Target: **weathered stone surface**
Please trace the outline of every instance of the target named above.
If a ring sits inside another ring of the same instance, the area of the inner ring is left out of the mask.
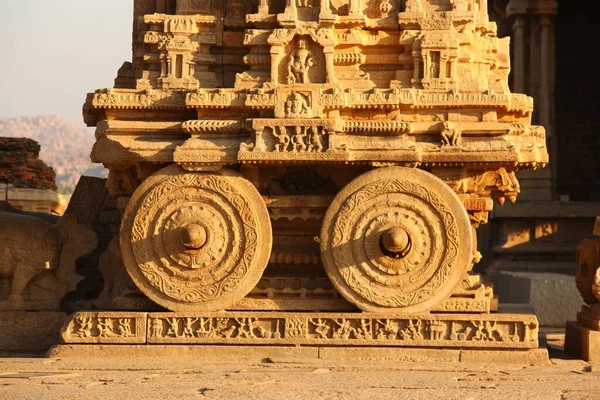
[[[5,351],[35,353],[33,352],[44,352],[57,343],[59,336],[60,330],[66,320],[67,314],[60,312],[37,312],[15,311],[0,311],[0,350]]]
[[[552,327],[564,327],[566,321],[575,319],[583,303],[571,276],[558,274],[546,273],[511,272],[500,272],[496,278],[495,290],[501,302],[531,304],[539,321],[541,326]]]

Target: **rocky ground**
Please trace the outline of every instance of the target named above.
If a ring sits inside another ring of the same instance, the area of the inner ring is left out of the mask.
[[[600,399],[600,367],[580,360],[570,359],[554,345],[551,351],[551,364],[540,366],[489,364],[347,362],[316,360],[269,359],[260,361],[239,361],[235,362],[189,358],[98,359],[0,358],[0,399],[71,399],[199,399],[203,398],[224,399],[413,399],[554,399]]]

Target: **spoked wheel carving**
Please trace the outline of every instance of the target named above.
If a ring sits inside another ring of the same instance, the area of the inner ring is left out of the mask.
[[[423,170],[396,167],[373,170],[360,176],[340,191],[330,206],[325,216],[321,233],[321,255],[326,272],[334,285],[345,298],[365,311],[380,312],[415,313],[427,311],[449,297],[471,267],[472,247],[471,227],[468,216],[460,199],[442,180]]]
[[[241,299],[256,286],[268,262],[272,245],[272,233],[269,215],[262,198],[254,186],[237,172],[225,169],[218,172],[204,173],[189,173],[174,164],[149,177],[135,192],[126,209],[121,227],[121,248],[126,269],[138,288],[156,303],[174,311],[200,311],[221,310]]]

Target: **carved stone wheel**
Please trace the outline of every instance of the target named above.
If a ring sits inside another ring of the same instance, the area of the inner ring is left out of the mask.
[[[140,290],[156,303],[172,311],[202,311],[221,310],[241,299],[255,287],[268,263],[272,245],[272,233],[269,214],[262,198],[254,186],[237,172],[225,169],[218,172],[204,173],[190,173],[174,165],[161,170],[144,181],[133,195],[126,209],[121,227],[121,249],[125,266],[129,274]]]
[[[351,182],[338,193],[325,215],[321,232],[321,249],[322,261],[330,279],[341,295],[364,311],[376,312],[413,313],[425,312],[449,297],[465,276],[471,266],[472,256],[472,239],[471,226],[466,210],[457,195],[440,179],[425,171],[400,167],[388,167],[367,172]]]

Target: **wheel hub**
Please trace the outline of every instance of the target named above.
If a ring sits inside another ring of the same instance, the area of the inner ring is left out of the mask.
[[[205,228],[200,225],[196,224],[190,224],[181,229],[180,234],[180,239],[182,243],[187,249],[194,250],[198,250],[202,248],[206,244],[207,238],[207,233]]]
[[[411,249],[411,239],[407,231],[400,227],[393,227],[388,229],[382,234],[381,241],[382,251],[387,255],[397,258],[405,257]]]

